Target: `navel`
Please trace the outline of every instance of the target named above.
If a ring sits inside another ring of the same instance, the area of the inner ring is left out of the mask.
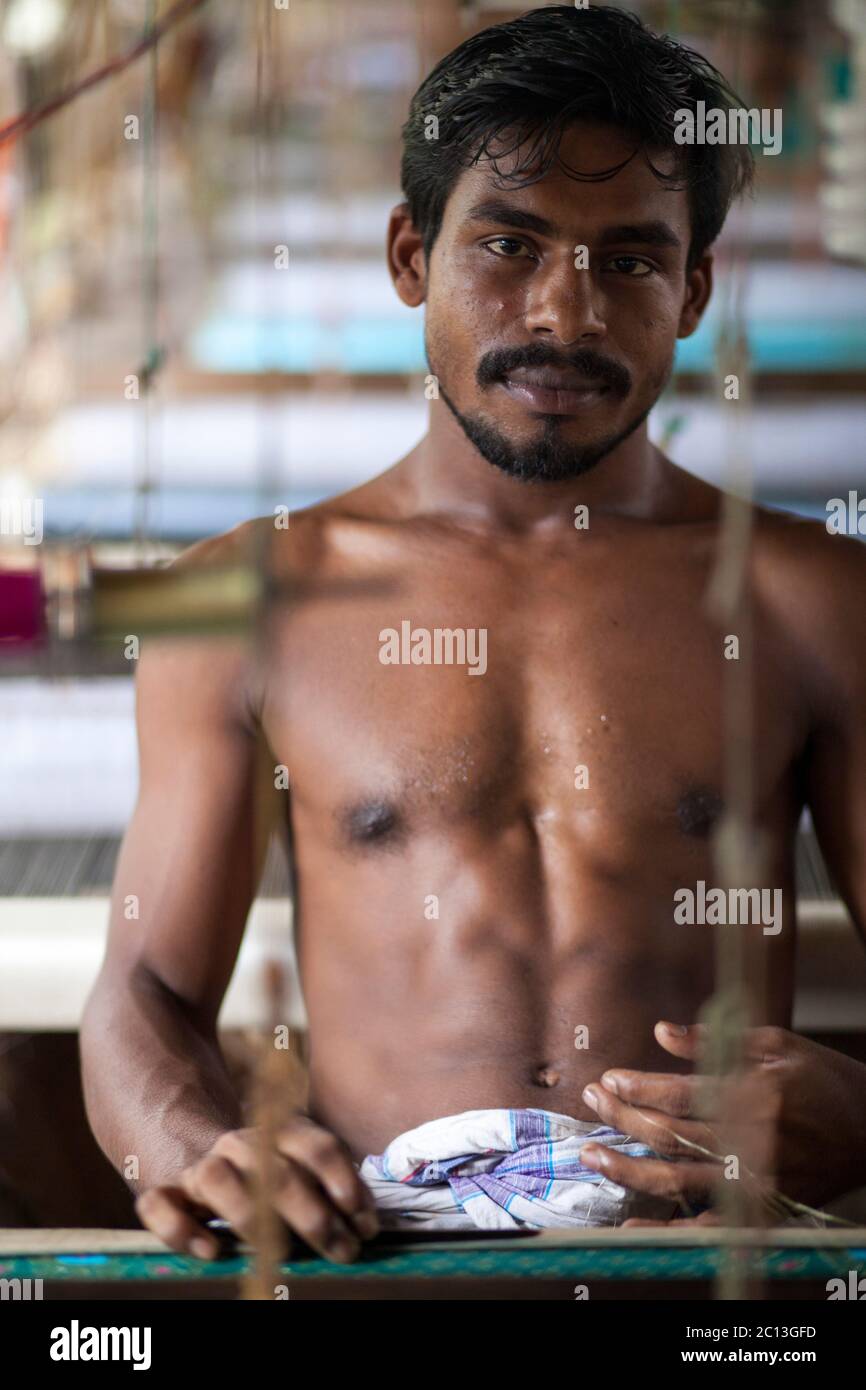
[[[535,1084],[542,1087],[551,1088],[556,1086],[560,1080],[560,1073],[553,1067],[547,1063],[537,1066],[533,1079]]]

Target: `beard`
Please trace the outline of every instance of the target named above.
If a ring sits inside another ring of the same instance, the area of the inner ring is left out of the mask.
[[[466,436],[486,461],[509,476],[525,482],[562,482],[579,477],[592,469],[641,426],[648,416],[654,402],[617,433],[589,444],[576,444],[563,440],[561,432],[561,417],[545,416],[541,435],[529,443],[517,445],[498,429],[478,415],[467,415],[460,412],[440,384],[439,392]]]
[[[525,482],[560,482],[577,478],[591,470],[641,426],[672,375],[673,353],[655,382],[651,400],[620,431],[590,442],[570,442],[564,438],[564,417],[554,415],[540,416],[540,432],[529,442],[517,443],[481,413],[465,414],[459,410],[443,384],[442,374],[437,373],[433,361],[443,355],[434,350],[439,346],[433,334],[427,344],[428,361],[439,382],[439,393],[469,440],[487,462],[509,476]],[[520,367],[559,367],[606,385],[615,398],[625,399],[633,385],[631,374],[624,365],[592,348],[580,348],[567,353],[558,352],[548,345],[536,342],[513,347],[492,349],[483,355],[476,370],[476,383],[482,390],[506,379],[509,372]]]

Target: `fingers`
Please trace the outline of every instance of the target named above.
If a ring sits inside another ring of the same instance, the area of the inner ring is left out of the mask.
[[[763,1063],[777,1062],[790,1055],[797,1042],[797,1036],[782,1028],[774,1025],[747,1029],[745,1033],[745,1055],[747,1060]],[[655,1026],[654,1032],[656,1039],[663,1048],[673,1055],[687,1060],[698,1061],[706,1041],[707,1030],[704,1024],[684,1025],[660,1020]]]
[[[583,1099],[605,1124],[647,1144],[658,1153],[671,1157],[684,1158],[697,1157],[701,1150],[708,1150],[711,1155],[717,1152],[717,1139],[708,1126],[694,1120],[675,1118],[663,1110],[644,1107],[634,1107],[611,1093],[602,1084],[594,1083],[583,1090]]]
[[[274,1198],[276,1209],[288,1226],[327,1259],[341,1263],[348,1263],[357,1259],[360,1253],[361,1243],[357,1232],[338,1211],[312,1175],[291,1160],[285,1160],[285,1176]]]
[[[768,1064],[782,1060],[791,1052],[794,1035],[781,1028],[773,1026],[764,1026],[748,1030],[746,1037],[745,1055],[748,1060]]]
[[[294,1232],[326,1258],[339,1262],[352,1262],[360,1253],[360,1242],[311,1175],[297,1165],[282,1158],[275,1158],[270,1197],[273,1208],[289,1232]],[[232,1147],[224,1136],[225,1148],[233,1148],[231,1159],[215,1149],[181,1176],[181,1186],[190,1199],[228,1221],[234,1232],[250,1244],[256,1244],[258,1232],[258,1216],[252,1180],[258,1168],[259,1157],[253,1146],[237,1136],[237,1143]],[[286,1238],[283,1254],[288,1254]]]
[[[581,1151],[581,1161],[619,1185],[632,1190],[680,1201],[707,1198],[719,1180],[721,1169],[716,1164],[693,1162],[669,1162],[659,1159],[635,1158],[597,1144],[586,1144]]]
[[[369,1239],[378,1232],[379,1225],[372,1194],[361,1178],[347,1149],[333,1134],[305,1118],[300,1118],[277,1135],[277,1147],[279,1152],[313,1173],[335,1206],[346,1217],[362,1239]]]
[[[215,1259],[218,1253],[219,1245],[217,1238],[207,1230],[197,1209],[181,1187],[163,1186],[150,1189],[139,1196],[135,1204],[136,1213],[144,1226],[153,1232],[169,1247],[179,1253],[189,1253],[201,1259]]]
[[[255,1211],[253,1199],[247,1183],[238,1168],[215,1150],[211,1150],[207,1155],[180,1175],[179,1184],[190,1200],[226,1220],[236,1234],[249,1241],[255,1239]]]
[[[686,1060],[698,1061],[704,1043],[706,1032],[704,1025],[697,1024],[687,1025],[664,1021],[660,1021],[655,1025],[654,1032],[656,1039],[665,1050],[673,1055]]]
[[[348,1151],[337,1138],[305,1117],[298,1117],[277,1136],[276,1150],[268,1154],[270,1203],[288,1231],[295,1233],[322,1255],[336,1262],[349,1262],[359,1257],[361,1240],[375,1236],[379,1226],[372,1195],[359,1176]],[[141,1220],[173,1249],[202,1258],[217,1258],[220,1242],[203,1224],[210,1213],[224,1219],[238,1236],[255,1244],[259,1219],[255,1182],[263,1159],[256,1130],[226,1131],[203,1158],[186,1169],[174,1185],[154,1188],[143,1194],[136,1205]]]
[[[290,1231],[294,1232],[326,1258],[341,1263],[354,1261],[360,1252],[360,1241],[358,1235],[336,1208],[314,1174],[292,1159],[277,1154],[273,1160],[271,1201],[275,1210]],[[232,1132],[221,1137],[211,1156],[236,1168],[249,1180],[258,1169],[260,1156],[254,1143],[243,1133]],[[235,1230],[251,1242],[255,1240],[256,1216],[252,1196],[246,1196],[246,1206],[234,1206],[234,1215],[226,1215]],[[233,1191],[227,1187],[219,1193],[210,1187],[211,1201],[233,1202]],[[215,1167],[204,1179],[211,1183],[221,1180]],[[250,1190],[252,1184],[246,1183],[245,1192]]]
[[[699,1100],[699,1092],[705,1091],[704,1078],[667,1073],[657,1074],[617,1069],[602,1073],[601,1082],[605,1089],[630,1105],[649,1106],[670,1116],[689,1118],[707,1110],[705,1095]]]

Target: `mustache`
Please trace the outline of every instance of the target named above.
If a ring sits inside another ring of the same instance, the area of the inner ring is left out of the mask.
[[[556,353],[540,342],[512,348],[496,348],[483,355],[477,369],[477,382],[481,387],[489,386],[503,380],[516,368],[550,367],[569,370],[590,380],[599,381],[615,391],[626,394],[631,386],[631,375],[623,365],[589,348],[582,348],[568,354]]]

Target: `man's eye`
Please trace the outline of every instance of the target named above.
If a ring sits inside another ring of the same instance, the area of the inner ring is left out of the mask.
[[[614,266],[616,270],[630,278],[643,278],[652,273],[652,267],[646,262],[632,256],[623,256],[612,259],[608,264]]]
[[[486,248],[496,255],[506,258],[519,258],[521,252],[529,254],[527,247],[522,242],[511,238],[500,237],[484,244]],[[495,251],[496,246],[503,249]]]

